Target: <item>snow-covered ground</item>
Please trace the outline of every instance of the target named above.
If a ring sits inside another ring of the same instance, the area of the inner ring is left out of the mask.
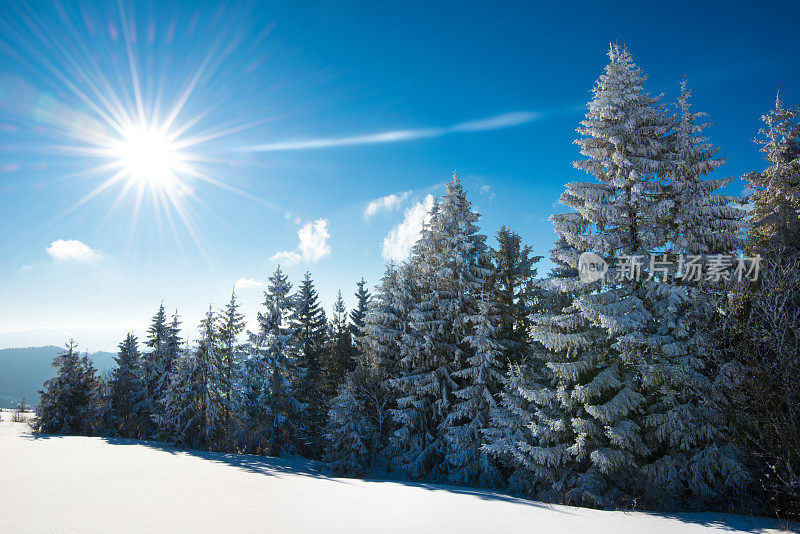
[[[4,411],[0,431],[0,532],[340,532],[355,533],[394,532],[473,532],[600,533],[783,532],[777,522],[766,519],[712,514],[682,514],[677,516],[601,511],[529,502],[494,493],[428,484],[344,479],[325,477],[309,461],[175,450],[146,442],[77,437],[31,436],[24,424],[8,422],[11,414]]]

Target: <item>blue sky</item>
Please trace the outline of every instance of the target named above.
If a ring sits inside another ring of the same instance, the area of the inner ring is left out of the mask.
[[[565,183],[585,178],[570,165],[578,156],[575,131],[611,41],[625,42],[649,76],[648,89],[674,101],[681,78],[687,77],[696,109],[708,112],[715,126],[707,134],[728,161],[717,173],[735,176],[764,166],[753,138],[780,87],[788,104],[800,103],[800,34],[795,30],[800,8],[796,3],[727,4],[576,2],[567,5],[491,2],[380,3],[336,1],[304,4],[288,2],[242,4],[233,9],[222,3],[6,3],[0,35],[0,345],[29,344],[55,342],[67,332],[89,349],[110,348],[113,337],[130,328],[140,332],[160,301],[181,312],[191,330],[208,304],[223,305],[237,280],[245,279],[238,292],[251,322],[261,298],[261,283],[280,259],[295,282],[310,269],[328,309],[339,287],[350,305],[355,283],[363,275],[372,286],[381,274],[386,256],[401,255],[428,194],[437,194],[456,169],[482,216],[481,227],[491,236],[503,222],[520,232],[538,254],[547,255],[555,236],[547,220]],[[166,136],[186,127],[172,142],[170,170],[176,177],[159,184],[136,179],[141,160],[120,148],[131,138],[110,125],[124,116],[139,130],[161,126],[175,107],[181,108]],[[129,175],[106,183],[118,170]]]

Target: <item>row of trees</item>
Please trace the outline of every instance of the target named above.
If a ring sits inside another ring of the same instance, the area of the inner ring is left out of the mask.
[[[326,460],[336,473],[357,475],[373,470],[396,470],[412,478],[488,487],[507,487],[526,496],[592,506],[627,505],[704,508],[770,499],[781,514],[796,508],[782,495],[798,495],[797,392],[792,389],[798,366],[798,278],[796,274],[800,228],[800,132],[796,111],[777,102],[761,132],[768,168],[745,176],[753,189],[750,214],[741,207],[746,200],[713,193],[730,182],[705,176],[724,163],[703,135],[702,113],[692,112],[685,82],[676,105],[669,107],[643,90],[646,77],[625,48],[611,46],[609,64],[596,83],[587,116],[578,129],[582,160],[574,165],[595,178],[591,183],[569,183],[560,199],[571,211],[551,216],[558,237],[551,257],[556,266],[547,278],[538,279],[535,267],[539,259],[514,231],[501,227],[493,248],[476,225],[479,219],[456,176],[436,202],[408,261],[389,265],[371,297],[362,280],[357,291],[358,304],[348,317],[340,296],[328,321],[308,274],[295,293],[279,267],[270,278],[255,330],[247,332],[235,298],[220,312],[208,310],[194,348],[181,342],[179,321],[158,310],[141,354],[132,335],[121,344],[117,367],[108,381],[96,379],[90,363],[71,347],[55,361],[59,376],[46,384],[37,414],[40,432],[109,433],[210,449],[276,455],[289,452]],[[684,254],[705,260],[741,251],[764,255],[766,273],[759,281],[697,280],[676,267]],[[640,278],[613,276],[621,257],[655,254],[673,267],[643,270]],[[578,278],[578,260],[584,251],[599,255],[611,265],[610,276],[587,283]],[[752,396],[751,379],[776,392],[769,408]],[[796,441],[771,453],[782,432],[789,432]],[[778,306],[782,312],[768,320],[764,314]]]
[[[168,316],[163,303],[154,315],[141,351],[138,339],[131,333],[120,344],[115,367],[107,377],[99,377],[87,355],[80,356],[73,341],[68,342],[66,351],[53,361],[58,376],[46,382],[39,405],[38,430],[45,433],[114,435],[138,439],[156,439],[182,446],[273,455],[292,453],[320,457],[321,435],[329,402],[355,365],[353,338],[364,318],[370,296],[364,281],[358,283],[358,305],[347,318],[340,293],[329,322],[321,307],[311,276],[307,274],[295,293],[280,266],[270,278],[255,332],[245,332],[245,322],[234,293],[225,307],[215,312],[210,306],[198,328],[197,340],[192,348],[183,340],[179,315]]]

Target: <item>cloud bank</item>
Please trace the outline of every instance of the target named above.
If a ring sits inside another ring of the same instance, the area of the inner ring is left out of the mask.
[[[70,261],[88,263],[98,261],[103,255],[99,252],[94,250],[84,243],[78,240],[68,240],[60,239],[51,243],[46,249],[47,254],[56,260],[65,262]]]
[[[404,217],[403,221],[390,231],[388,235],[384,238],[382,252],[383,258],[387,260],[402,261],[408,258],[412,248],[419,238],[423,225],[429,219],[429,213],[433,206],[434,200],[433,195],[429,194],[423,200],[418,202],[404,212]]]
[[[303,261],[311,263],[316,262],[325,257],[330,255],[332,249],[327,243],[328,238],[330,237],[327,226],[328,222],[327,219],[317,219],[316,221],[305,223],[298,232],[299,243],[297,249],[293,251],[285,251],[279,252],[272,256],[273,261],[287,265],[293,265]]]

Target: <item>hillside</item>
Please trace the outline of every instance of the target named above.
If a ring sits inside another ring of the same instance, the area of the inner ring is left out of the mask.
[[[24,431],[24,425],[0,422],[0,470],[4,479],[0,487],[0,532],[342,532],[456,532],[460,534],[498,532],[581,533],[690,533],[783,532],[773,520],[704,513],[672,515],[604,511],[543,504],[483,491],[429,484],[332,478],[323,475],[314,463],[296,458],[284,459],[178,450],[152,443],[129,440],[80,437],[32,436]]]
[[[41,387],[43,382],[54,375],[55,371],[51,365],[53,358],[61,351],[63,347],[52,346],[0,349],[0,407],[9,407],[17,403],[23,395],[29,404],[35,403],[38,396],[37,392]],[[114,354],[107,352],[96,352],[89,355],[100,373],[113,368],[114,364]]]

